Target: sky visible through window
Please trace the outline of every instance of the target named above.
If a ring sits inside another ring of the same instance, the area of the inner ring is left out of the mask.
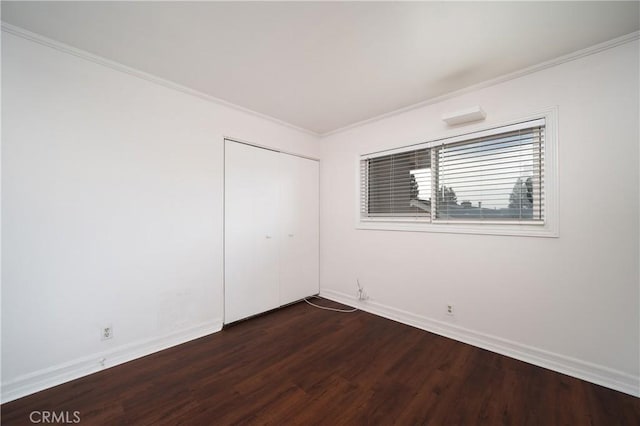
[[[416,182],[418,186],[418,194],[417,198],[421,200],[431,200],[431,168],[422,168],[420,169],[410,170],[411,175],[415,177]]]
[[[530,132],[511,134],[485,141],[437,148],[438,164],[438,184],[441,191],[444,186],[455,193],[457,205],[496,210],[501,209],[514,208],[514,200],[519,208],[529,207],[532,197],[532,178],[535,174],[534,163],[535,154],[534,135]],[[432,171],[429,167],[410,170],[418,187],[417,198],[423,200],[432,200]]]

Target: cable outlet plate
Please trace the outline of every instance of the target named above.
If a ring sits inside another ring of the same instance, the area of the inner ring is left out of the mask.
[[[365,301],[369,299],[369,297],[365,291],[363,286],[360,284],[359,279],[356,279],[357,283],[358,291],[357,297],[359,301]]]

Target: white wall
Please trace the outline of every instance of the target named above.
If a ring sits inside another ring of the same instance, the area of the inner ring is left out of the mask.
[[[239,110],[213,103],[3,32],[2,47],[2,248],[2,385],[3,401],[100,369],[100,359],[108,366],[220,329],[222,319],[223,292],[223,136],[229,136],[316,158],[320,154],[316,137]],[[100,342],[100,328],[112,324],[114,339]]]
[[[634,41],[593,55],[368,124],[323,138],[321,170],[321,293],[327,297],[354,303],[357,277],[372,299],[359,305],[368,310],[433,331],[637,395],[640,363],[639,312],[639,172],[638,41]],[[559,187],[560,199],[559,238],[542,238],[362,230],[355,230],[356,158],[362,154],[430,140],[450,133],[440,118],[442,114],[479,104],[488,112],[486,126],[525,116],[553,105],[559,108]],[[455,317],[445,315],[445,305],[454,304]]]

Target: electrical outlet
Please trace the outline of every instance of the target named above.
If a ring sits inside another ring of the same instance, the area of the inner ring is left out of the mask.
[[[108,326],[104,326],[101,331],[101,340],[107,340],[112,338],[113,336],[113,327],[110,325],[106,325]]]
[[[454,308],[452,304],[448,304],[446,308],[446,311],[447,315],[453,316],[454,314]]]

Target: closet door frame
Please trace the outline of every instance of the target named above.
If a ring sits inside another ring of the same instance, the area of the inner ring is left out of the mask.
[[[226,302],[227,298],[227,241],[228,237],[227,232],[227,204],[226,206],[227,197],[227,142],[231,142],[245,145],[259,149],[264,149],[282,155],[288,155],[297,157],[308,160],[315,161],[318,163],[318,175],[320,159],[316,158],[276,149],[268,146],[258,144],[233,137],[224,136],[223,139],[223,266],[223,286],[222,299],[223,325],[227,325],[233,322],[248,318],[254,315],[230,321],[228,319]],[[317,279],[319,292],[319,260],[320,247],[319,230],[320,226],[319,219],[319,202],[318,205],[318,221],[317,225],[318,233],[318,257],[317,261],[318,265],[317,269],[318,273]],[[278,284],[278,294],[279,306],[274,306],[277,308],[283,305],[280,293],[280,281]],[[319,175],[318,177],[318,198],[319,196]],[[279,247],[278,254],[282,251]],[[279,238],[283,237],[280,234]],[[279,266],[282,263],[278,262]]]

